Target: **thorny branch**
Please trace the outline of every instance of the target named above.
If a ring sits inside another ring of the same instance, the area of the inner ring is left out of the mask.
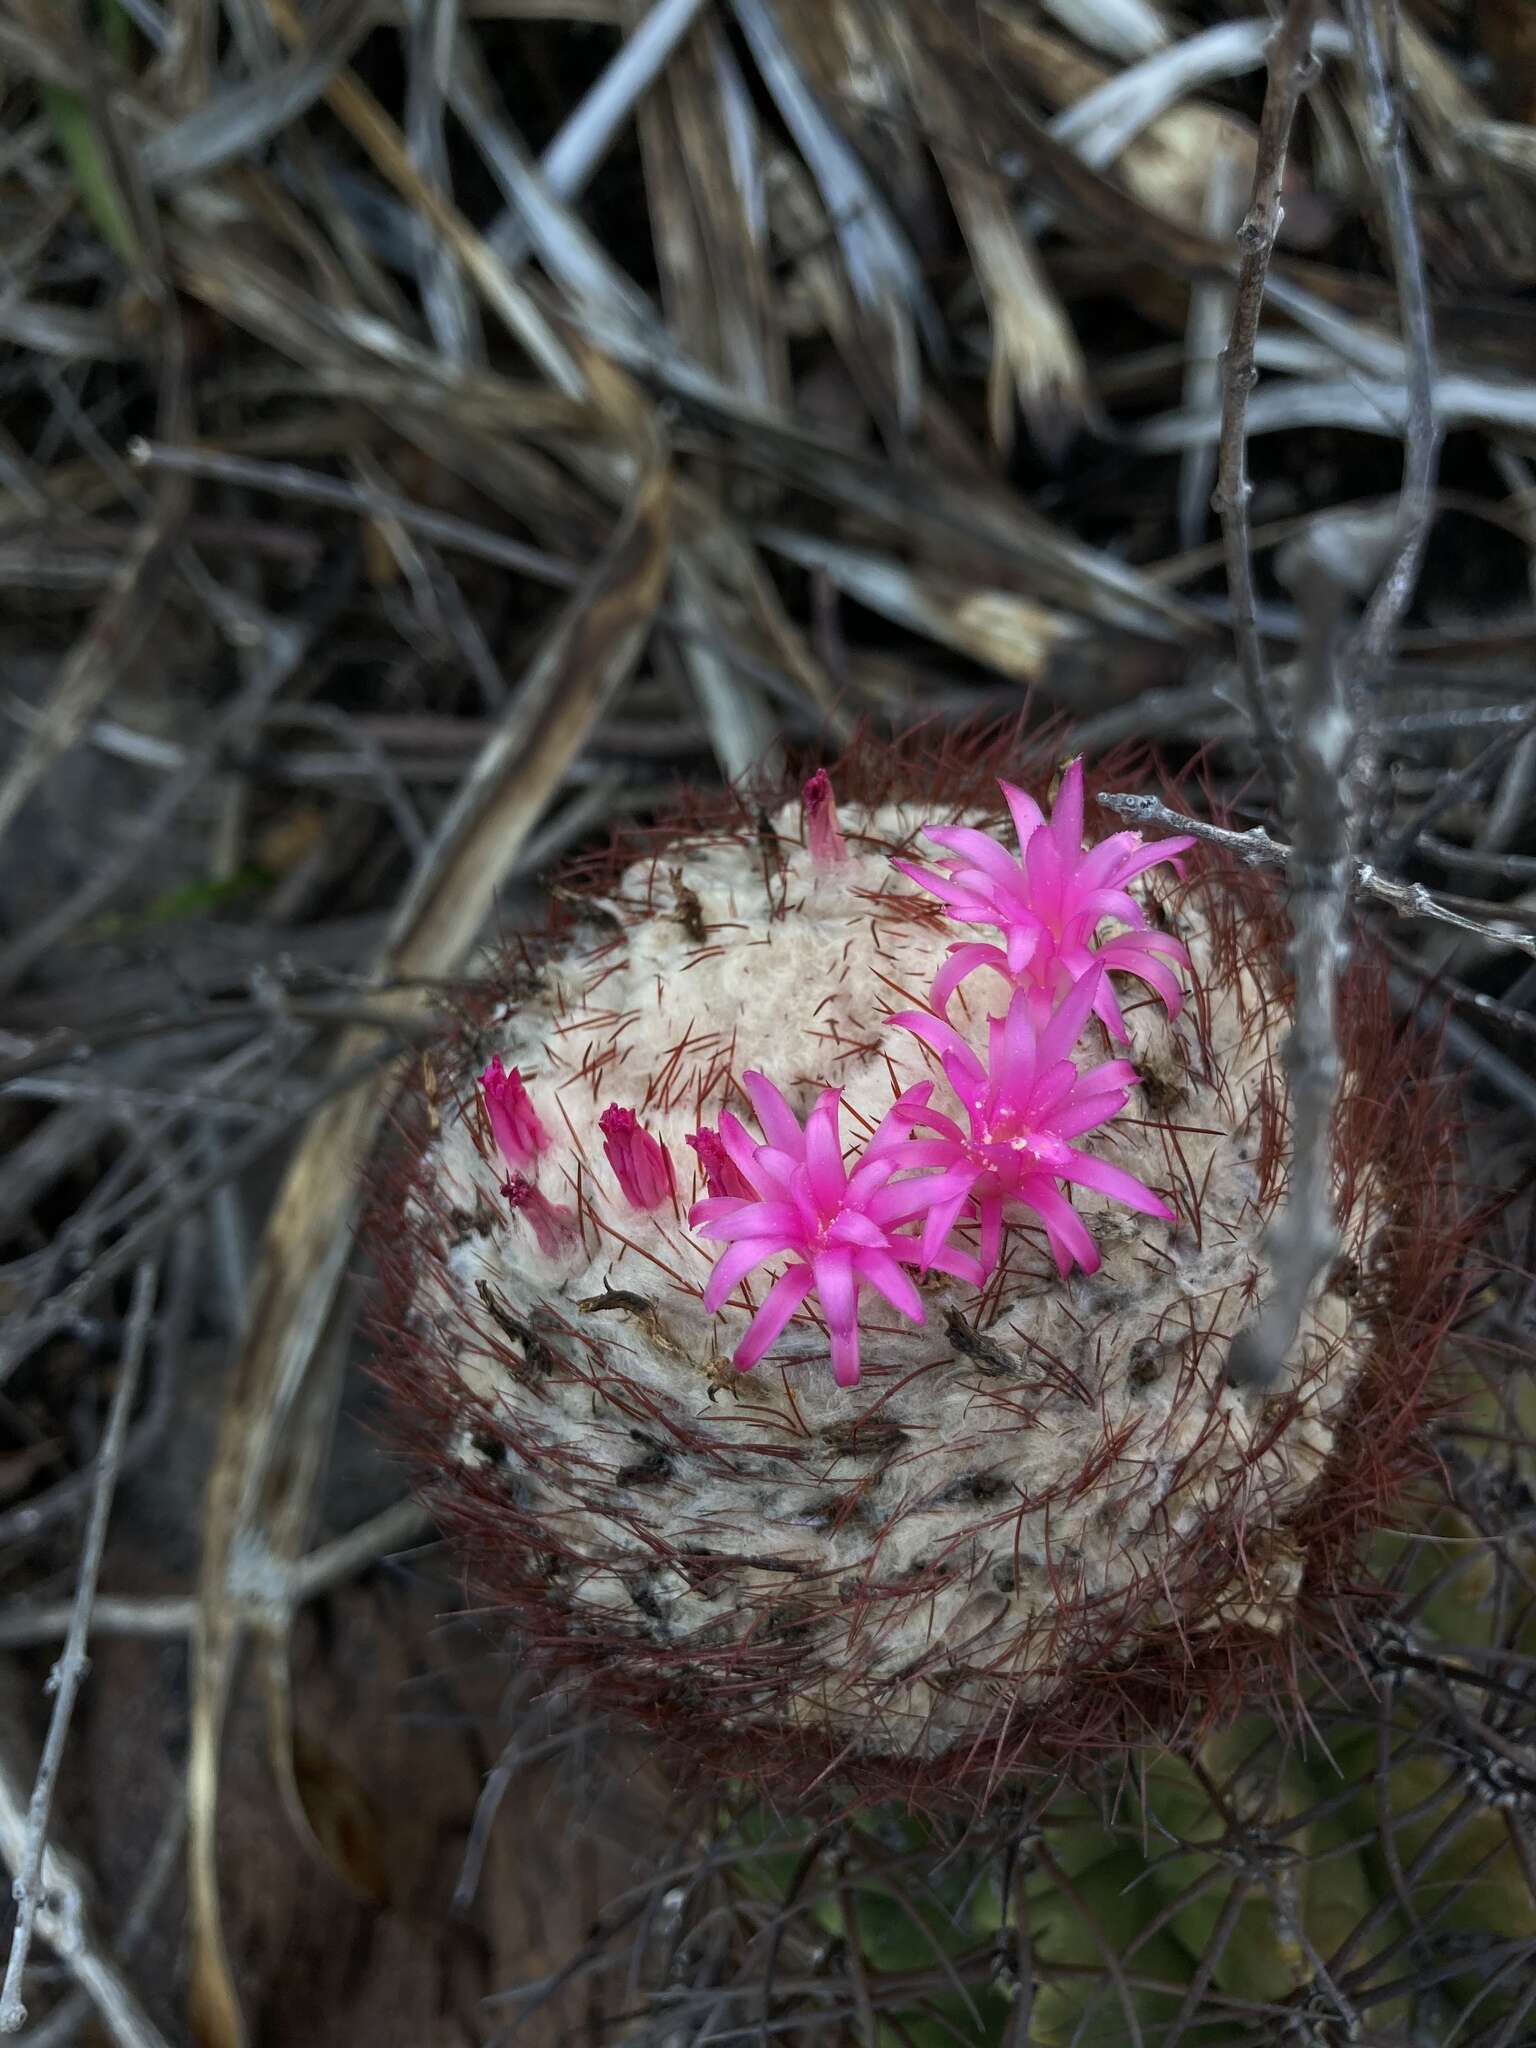
[[[1388,906],[1402,917],[1435,921],[1488,942],[1536,955],[1536,934],[1494,917],[1475,918],[1442,903],[1426,886],[1382,874],[1369,860],[1355,859],[1352,880],[1356,889]],[[1097,801],[1122,816],[1174,832],[1187,833],[1232,853],[1250,864],[1289,865],[1294,850],[1259,827],[1237,830],[1222,827],[1174,809],[1152,794],[1097,792]]]
[[[1323,562],[1312,557],[1298,571],[1298,594],[1308,629],[1292,711],[1290,807],[1294,828],[1289,867],[1295,997],[1293,1021],[1281,1054],[1290,1090],[1292,1128],[1290,1168],[1282,1208],[1269,1230],[1266,1247],[1272,1266],[1272,1288],[1255,1321],[1239,1330],[1231,1346],[1227,1375],[1235,1385],[1268,1389],[1278,1382],[1292,1353],[1310,1297],[1339,1248],[1332,1184],[1332,1122],[1341,1076],[1337,1023],[1339,980],[1348,958],[1347,903],[1358,817],[1349,796],[1355,728],[1334,643],[1343,596]]]
[[[1346,0],[1346,12],[1364,85],[1373,142],[1371,168],[1380,188],[1393,264],[1406,362],[1407,411],[1403,437],[1403,477],[1387,564],[1346,657],[1350,685],[1373,685],[1416,587],[1432,523],[1441,434],[1435,406],[1436,346],[1402,114],[1382,49],[1373,0]],[[1373,748],[1361,762],[1362,786],[1368,797]]]
[[[1237,234],[1241,248],[1230,334],[1222,361],[1222,400],[1216,503],[1222,521],[1233,629],[1246,702],[1260,749],[1276,781],[1280,734],[1269,698],[1257,611],[1257,598],[1250,527],[1246,424],[1248,398],[1257,380],[1255,350],[1263,308],[1266,281],[1282,217],[1281,195],[1291,134],[1301,97],[1316,70],[1311,39],[1321,11],[1321,0],[1292,0],[1268,51],[1269,81],[1264,101],[1251,204]]]

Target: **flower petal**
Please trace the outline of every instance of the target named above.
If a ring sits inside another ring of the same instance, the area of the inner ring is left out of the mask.
[[[1092,1011],[1104,976],[1102,967],[1094,966],[1076,980],[1039,1036],[1039,1058],[1042,1064],[1051,1064],[1070,1057]]]
[[[1087,1095],[1069,1102],[1054,1112],[1051,1119],[1052,1134],[1065,1141],[1076,1138],[1112,1120],[1125,1107],[1126,1095],[1118,1091],[1104,1091]]]
[[[924,1305],[915,1285],[888,1251],[871,1251],[859,1254],[856,1262],[858,1275],[877,1291],[898,1312],[914,1323],[921,1324],[926,1321]]]
[[[1020,1203],[1034,1211],[1043,1225],[1060,1273],[1065,1277],[1075,1261],[1087,1274],[1096,1271],[1101,1262],[1095,1242],[1071,1206],[1043,1177],[1027,1183],[1017,1196]]]
[[[848,1181],[842,1161],[838,1128],[839,1092],[830,1089],[824,1093],[807,1119],[805,1134],[805,1162],[810,1193],[819,1210],[826,1215],[836,1209],[843,1196]]]
[[[788,1268],[774,1283],[733,1355],[733,1362],[737,1369],[744,1372],[751,1369],[774,1343],[813,1285],[813,1273],[807,1264],[795,1264]]]
[[[948,957],[936,976],[929,997],[932,1008],[942,1016],[946,1013],[951,996],[971,974],[984,968],[992,968],[1005,975],[1021,970],[1012,968],[1008,955],[995,946],[978,942],[952,946]]]
[[[746,1210],[756,1209],[759,1205],[750,1198],[727,1196],[710,1196],[701,1199],[692,1205],[688,1214],[689,1227],[705,1237],[716,1237],[721,1234],[718,1228],[713,1227]]]
[[[881,1249],[886,1245],[887,1232],[867,1214],[854,1210],[845,1210],[828,1225],[826,1236],[829,1245],[839,1245],[856,1249]]]
[[[737,1203],[738,1215],[720,1219],[709,1227],[705,1234],[720,1241],[738,1242],[761,1237],[774,1237],[783,1246],[795,1242],[802,1232],[801,1217],[792,1204],[774,1201]]]
[[[978,1258],[954,1246],[943,1246],[922,1260],[926,1268],[951,1275],[977,1287],[984,1286],[989,1270]]]
[[[731,1245],[717,1262],[705,1289],[704,1306],[711,1313],[718,1312],[742,1279],[757,1266],[780,1250],[788,1247],[766,1240],[753,1239]]]
[[[1062,1178],[1079,1185],[1092,1189],[1139,1212],[1168,1221],[1173,1221],[1174,1212],[1139,1179],[1104,1159],[1074,1151],[1058,1170]]]
[[[759,1144],[750,1135],[737,1117],[731,1111],[723,1111],[719,1117],[718,1134],[731,1162],[756,1191],[764,1186],[764,1177],[758,1163]]]
[[[1024,850],[1024,863],[1028,878],[1028,893],[1038,914],[1048,923],[1059,926],[1063,913],[1063,900],[1071,874],[1070,868],[1065,864],[1048,829],[1042,829],[1034,834]]]
[[[857,1291],[851,1254],[846,1251],[830,1250],[819,1254],[811,1261],[818,1296],[829,1327],[834,1330],[851,1328],[856,1320]]]
[[[974,1052],[947,1021],[914,1010],[898,1014],[890,1020],[894,1027],[907,1030],[939,1054],[946,1064],[951,1060],[978,1081],[985,1079],[985,1070]]]
[[[1032,835],[1044,822],[1043,814],[1038,804],[1024,790],[1002,780],[999,785],[1013,821],[1020,845],[1024,846]]]
[[[994,838],[976,828],[959,825],[955,826],[925,826],[922,831],[928,839],[960,855],[976,869],[981,877],[1010,894],[1022,891],[1024,877],[1017,860]]]
[[[1001,1196],[987,1193],[978,1199],[977,1206],[980,1228],[980,1260],[985,1273],[990,1273],[996,1268],[1001,1250],[1003,1207]]]
[[[779,1089],[761,1073],[749,1070],[743,1073],[742,1082],[765,1135],[770,1145],[799,1159],[803,1158],[803,1135],[800,1123]]]
[[[1068,874],[1074,871],[1082,851],[1084,798],[1084,775],[1082,759],[1080,755],[1070,763],[1064,772],[1053,809],[1050,830]]]
[[[835,1331],[831,1332],[831,1361],[836,1384],[845,1388],[857,1385],[860,1379],[860,1349],[858,1328],[856,1323],[846,1332]]]
[[[1178,857],[1196,844],[1195,838],[1186,834],[1151,842],[1128,854],[1122,863],[1116,863],[1115,878],[1117,882],[1123,883],[1166,861],[1178,865]]]
[[[920,1240],[920,1257],[924,1268],[942,1267],[942,1259],[946,1244],[969,1200],[977,1175],[973,1171],[964,1177],[947,1200],[935,1204],[928,1210]]]
[[[1027,990],[1016,990],[1010,1001],[1004,1021],[1000,1048],[993,1058],[991,1077],[995,1089],[1005,1092],[1019,1106],[1032,1087],[1036,1076],[1036,1036],[1030,1017],[1030,1004]]]
[[[949,904],[974,903],[974,893],[970,888],[960,886],[942,873],[908,860],[893,857],[891,864],[924,891]]]

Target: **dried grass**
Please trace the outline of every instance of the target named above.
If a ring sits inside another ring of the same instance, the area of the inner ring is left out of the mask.
[[[431,1013],[484,941],[537,925],[551,862],[759,772],[901,731],[946,793],[999,717],[1062,748],[1153,741],[1216,815],[1308,853],[1291,718],[1306,630],[1279,551],[1309,548],[1361,623],[1340,658],[1355,725],[1356,912],[1391,960],[1396,1008],[1436,1025],[1481,1211],[1486,1279],[1441,1346],[1458,1390],[1371,1623],[1341,1619],[1288,1736],[1314,1776],[1331,1738],[1374,1725],[1372,1752],[1285,1820],[1305,1876],[1341,1858],[1334,1820],[1379,1839],[1376,1904],[1334,1922],[1287,2002],[1241,1997],[1223,1957],[1252,1917],[1208,1855],[1187,1882],[1221,1899],[1193,1974],[1171,1988],[1172,1893],[1127,1934],[1119,1901],[1153,1886],[1147,1799],[1101,1777],[1084,1797],[1123,1881],[1107,1890],[1074,1866],[1075,1824],[1017,1789],[954,1841],[887,1816],[824,1829],[702,1800],[628,1889],[602,1842],[636,1804],[635,1767],[561,1702],[516,1700],[493,1784],[537,1828],[552,1757],[589,1776],[585,1929],[534,1988],[503,1998],[513,1963],[495,1948],[409,2012],[441,2038],[809,2039],[1146,2039],[1524,2039],[1536,1981],[1517,1903],[1531,1891],[1532,1086],[1536,740],[1531,736],[1536,54],[1519,0],[1354,0],[1304,61],[1304,3],[1266,73],[1264,32],[1237,5],[900,0],[418,0],[375,8],[269,0],[18,0],[0,16],[6,217],[0,571],[7,593],[0,771],[0,1229],[0,1522],[7,1537],[7,1803],[19,1815],[46,1717],[40,1686],[78,1570],[81,1518],[122,1470],[94,1619],[103,1652],[59,1776],[39,1923],[90,2010],[34,1960],[26,1988],[41,2039],[242,2041],[281,2008],[285,2048],[349,2031],[342,1972],[325,2013],[294,2010],[264,1911],[301,1881],[246,1852],[264,1830],[318,1851],[308,1908],[341,1949],[379,1921],[356,1743],[312,1723],[333,1672],[304,1605],[343,1624],[410,1527],[382,1452],[357,1448],[350,1235],[359,1170],[402,1073],[429,1095]],[[78,1787],[170,1782],[190,1730],[194,2034],[174,1967],[176,1804],[130,1816]],[[274,1778],[215,1832],[249,1636]],[[192,1622],[192,1693],[135,1718],[119,1673]],[[104,1431],[133,1330],[128,1278],[155,1271],[154,1329],[120,1448]],[[1446,1857],[1464,1837],[1508,1880],[1480,1931],[1447,1905]],[[1226,1861],[1283,1916],[1287,1878],[1247,1831]],[[437,1594],[401,1606],[382,1713]],[[1053,1885],[1095,1937],[1070,1955],[1037,1904]],[[474,1768],[445,1773],[440,1828],[470,1827]],[[429,1955],[394,1924],[388,1967],[420,1988]],[[876,1891],[927,1948],[880,1951]],[[483,1909],[494,1923],[517,1860],[490,1856]]]

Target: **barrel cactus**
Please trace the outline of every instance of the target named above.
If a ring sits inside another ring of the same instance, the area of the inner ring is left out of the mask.
[[[532,1649],[724,1768],[801,1786],[823,1775],[980,1797],[1030,1753],[1203,1724],[1235,1701],[1294,1684],[1306,1645],[1336,1626],[1353,1594],[1358,1537],[1416,1463],[1429,1366],[1456,1293],[1449,1125],[1418,1048],[1393,1029],[1381,972],[1354,968],[1336,1156],[1342,1255],[1310,1306],[1283,1384],[1262,1394],[1227,1383],[1227,1352],[1266,1292],[1265,1228],[1285,1184],[1285,918],[1268,880],[1189,844],[1100,829],[1081,763],[930,770],[887,756],[852,761],[769,812],[739,802],[653,832],[562,885],[549,931],[520,945],[469,1003],[403,1108],[405,1170],[382,1201],[383,1353],[428,1495],[486,1598],[505,1606]]]

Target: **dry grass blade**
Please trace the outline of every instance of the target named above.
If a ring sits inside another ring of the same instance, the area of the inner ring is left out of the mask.
[[[372,0],[335,0],[315,19],[305,51],[198,106],[150,136],[139,151],[140,172],[153,185],[164,188],[208,174],[258,151],[277,133],[299,117],[323,93],[333,76],[344,67],[371,25]]]
[[[806,568],[822,571],[840,590],[882,615],[976,659],[1016,682],[1039,684],[1054,695],[1050,679],[1053,656],[1084,637],[1084,627],[1070,615],[999,587],[978,587],[973,581],[915,572],[893,557],[841,546],[814,537],[767,529],[760,536],[763,546]]]
[[[784,762],[777,726],[759,692],[746,680],[737,676],[716,651],[723,637],[718,618],[718,604],[711,582],[697,555],[680,546],[673,568],[677,610],[688,631],[680,643],[680,655],[711,733],[716,759],[726,780],[743,784],[756,776],[773,785],[783,777]]]
[[[650,88],[705,9],[704,0],[647,0],[628,9],[631,30],[618,56],[569,116],[539,162],[539,172],[552,194],[567,202],[578,198],[637,101],[642,121]],[[514,267],[526,251],[526,234],[514,209],[493,222],[486,239]],[[612,18],[622,18],[625,10],[617,7]]]
[[[192,1741],[188,1773],[193,2027],[204,2048],[232,2048],[246,2038],[221,1935],[216,1852],[220,1739],[243,1622],[229,1592],[236,1550],[267,1542],[275,1515],[290,1545],[307,1519],[306,1489],[315,1474],[296,1426],[328,1413],[334,1394],[323,1382],[338,1356],[317,1353],[349,1256],[359,1168],[385,1113],[386,1086],[377,1084],[337,1099],[312,1122],[287,1172],[268,1225],[253,1293],[250,1339],[237,1364],[209,1483],[198,1625],[194,1639]],[[636,661],[664,588],[670,556],[670,477],[658,451],[647,462],[611,550],[576,601],[563,611],[456,800],[396,917],[378,966],[381,979],[406,983],[445,976],[460,968],[494,902],[495,893],[588,732]],[[390,1007],[420,1008],[423,996],[409,986],[383,998]],[[336,1057],[349,1058],[355,1049],[349,1035]],[[292,1480],[278,1469],[292,1460]]]
[[[920,268],[903,231],[850,146],[806,82],[788,37],[795,25],[792,17],[781,18],[771,0],[733,0],[734,11],[761,75],[815,179],[840,248],[854,297],[869,322],[870,338],[880,353],[896,426],[909,429],[917,419],[921,342],[935,337],[938,322]]]
[[[420,174],[396,124],[390,120],[372,93],[349,73],[330,81],[325,98],[406,201],[418,209],[436,232],[442,236],[489,305],[553,383],[570,396],[586,395],[579,369],[546,316],[449,200]],[[296,47],[307,48],[307,28],[289,0],[265,0],[279,31]],[[635,422],[619,422],[621,430]]]
[[[1463,131],[1464,139],[1469,145],[1510,169],[1526,180],[1536,182],[1536,127],[1516,123],[1474,122]]]
[[[1149,0],[1043,0],[1044,11],[1091,46],[1109,55],[1130,59],[1145,56],[1168,43],[1170,32],[1165,14]]]
[[[1031,598],[1059,605],[1126,631],[1197,643],[1210,637],[1210,626],[1201,616],[1133,566],[1060,530],[1000,486],[908,465],[876,461],[848,441],[763,419],[747,421],[693,393],[679,399],[685,413],[710,421],[738,461],[783,483],[796,485],[845,512],[875,521],[894,541],[904,538],[945,573],[961,573],[989,588],[1023,584]]]
[[[58,756],[73,746],[125,667],[139,657],[152,630],[172,577],[175,540],[164,524],[157,522],[146,529],[114,580],[114,587],[63,668],[43,720],[32,730],[0,787],[0,836],[7,832]]]
[[[1012,448],[1015,396],[1036,441],[1050,458],[1059,461],[1088,419],[1091,409],[1083,352],[1058,295],[1040,259],[1030,228],[1012,214],[1004,180],[976,156],[974,138],[977,122],[961,91],[939,63],[925,59],[920,44],[913,40],[912,61],[923,68],[914,83],[913,100],[920,107],[975,267],[992,330],[987,390],[988,423],[994,446],[1005,456]]]

